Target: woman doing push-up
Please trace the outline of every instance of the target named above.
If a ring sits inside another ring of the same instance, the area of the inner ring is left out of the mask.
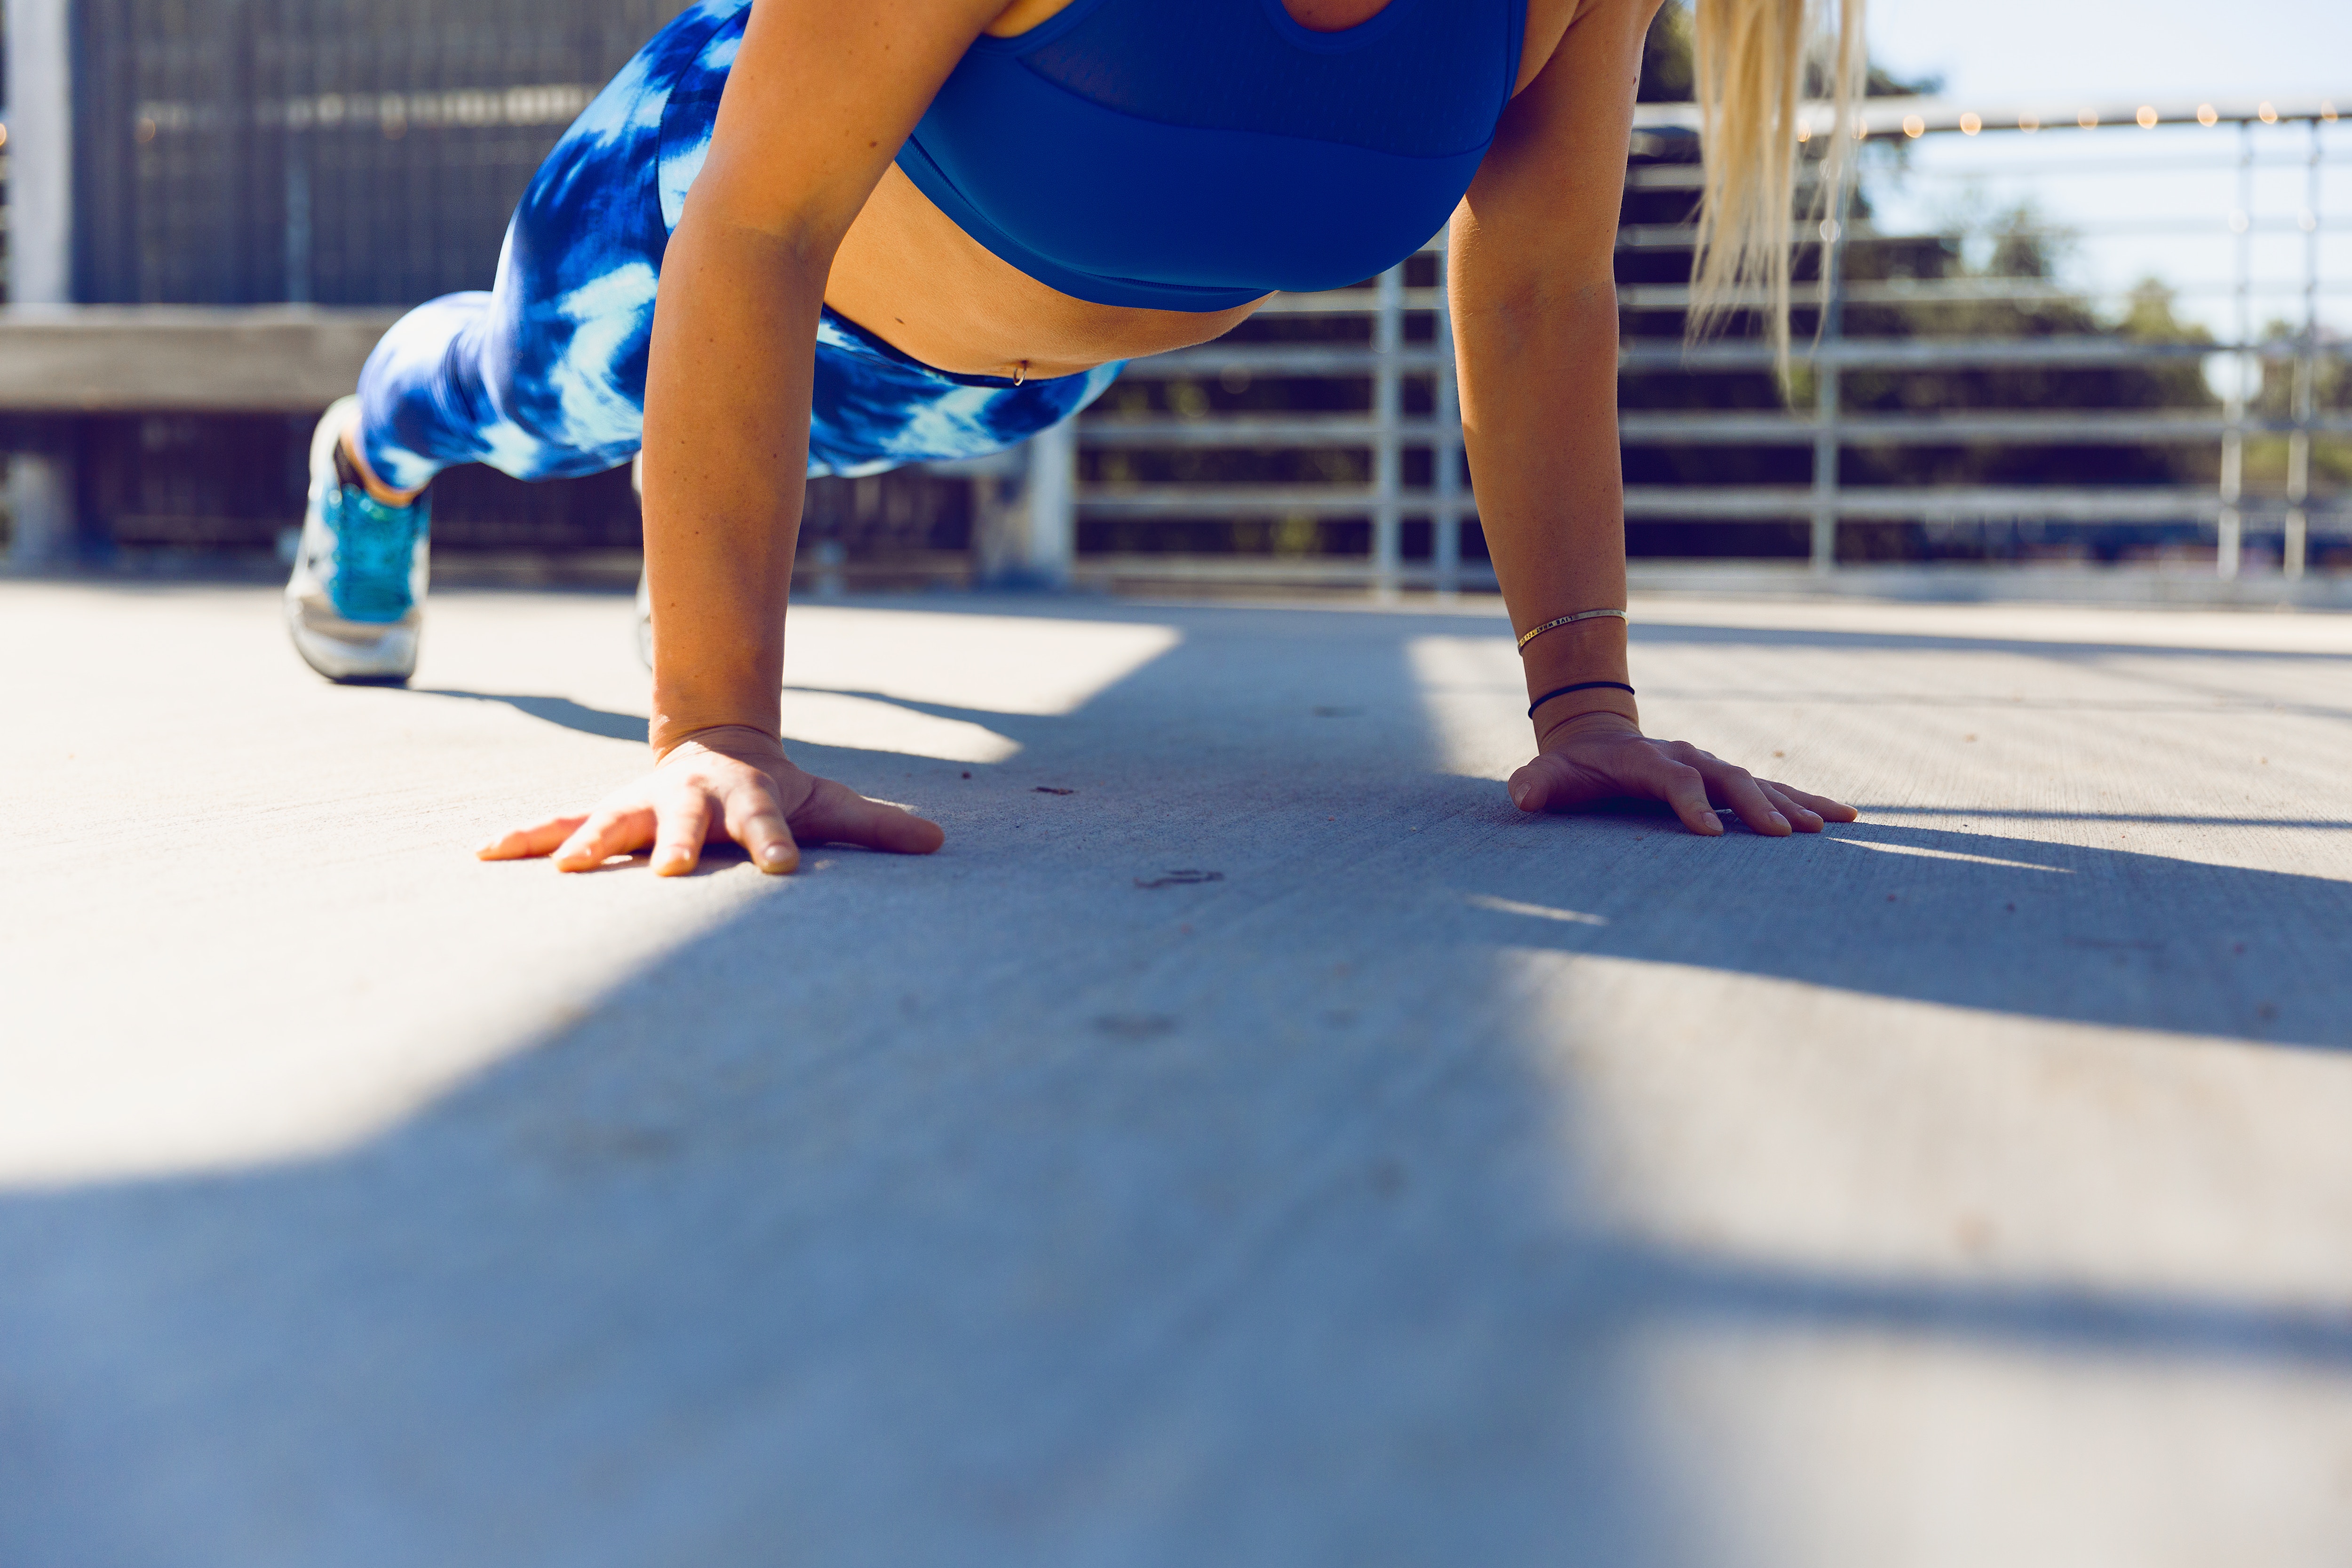
[[[785,613],[806,474],[853,474],[1002,449],[1080,411],[1130,359],[1216,338],[1276,291],[1339,288],[1394,266],[1450,219],[1450,302],[1478,517],[1524,658],[1536,755],[1508,784],[1528,812],[1626,795],[1665,800],[1693,832],[1721,834],[1717,806],[1771,837],[1853,818],[1851,809],[1642,731],[1628,669],[1612,252],[1643,42],[1659,0],[702,0],[652,39],[566,132],[521,199],[491,289],[427,302],[395,325],[313,438],[309,515],[286,608],[298,649],[332,679],[398,682],[413,670],[424,594],[428,482],[444,467],[478,460],[526,479],[588,474],[641,456],[654,671],[651,769],[585,814],[551,816],[483,847],[488,858],[548,856],[569,871],[648,848],[657,872],[690,870],[707,841],[733,839],[766,871],[793,870],[801,844],[830,840],[920,854],[942,843],[938,826],[797,768],[779,738]],[[1820,27],[1803,0],[1697,0],[1696,28],[1706,168],[1696,289],[1702,310],[1751,281],[1768,286],[1785,342],[1797,92]],[[1832,77],[1843,91],[1860,58],[1860,0],[1841,0]]]

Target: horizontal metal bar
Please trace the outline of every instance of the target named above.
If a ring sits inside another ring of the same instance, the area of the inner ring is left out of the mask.
[[[2247,417],[2233,426],[2223,415],[2201,413],[2165,414],[2133,410],[2044,413],[1998,411],[1853,416],[1839,419],[1833,429],[1842,445],[1931,445],[1960,441],[1998,441],[2041,445],[2104,445],[2209,441],[2235,429],[2247,436],[2290,434],[2299,427],[2315,435],[2352,434],[2352,415],[2322,415],[2301,426],[2290,417]],[[1189,419],[1085,418],[1078,426],[1080,444],[1094,449],[1365,447],[1378,439],[1380,426],[1368,416],[1348,415],[1262,416],[1232,414]],[[1814,419],[1765,412],[1633,412],[1620,416],[1621,438],[1627,444],[1811,446],[1823,427]],[[1446,433],[1431,418],[1401,419],[1396,434],[1409,444],[1432,443]]]
[[[2301,427],[2291,418],[2248,417],[2234,425],[2219,414],[2165,415],[2128,410],[2041,413],[1996,411],[1910,415],[1860,415],[1839,419],[1832,429],[1843,445],[1921,445],[1975,440],[2047,445],[2106,445],[2215,440],[2232,428],[2248,435],[2285,434],[2303,427],[2315,434],[2352,434],[2352,415],[2321,415]],[[1633,413],[1620,416],[1621,438],[1629,443],[1811,446],[1823,428],[1817,420],[1765,413]]]
[[[433,127],[560,126],[572,122],[601,89],[595,83],[553,83],[406,93],[329,92],[306,96],[258,99],[244,103],[151,100],[136,103],[127,127],[142,139],[248,122],[293,132],[331,131],[359,125],[382,128]]]
[[[2093,128],[2137,130],[2143,114],[2156,124],[2227,124],[2338,119],[2338,98],[2302,95],[2268,100],[2248,98],[2191,99],[2010,101],[1972,105],[1961,100],[1924,97],[1870,98],[1849,106],[1849,113],[1873,136],[1907,133],[1907,122],[1916,122],[1922,134],[1969,131],[1972,120],[1980,131],[2080,130],[2086,115]],[[1643,103],[1635,107],[1634,127],[1644,131],[1699,129],[1699,107],[1695,103]],[[1799,124],[1816,135],[1835,124],[1835,104],[1816,100],[1800,106]],[[2342,98],[2341,106],[2352,110],[2352,92]]]
[[[1997,163],[1938,166],[1907,165],[1902,172],[1903,180],[1981,181],[1990,174],[2023,174],[2044,177],[2175,175],[2185,173],[2234,172],[2248,167],[2257,170],[2307,170],[2310,159],[2300,151],[2288,154],[2242,159],[2230,141],[2203,142],[2200,153],[2174,156],[2179,142],[2151,147],[2112,137],[2101,144],[2067,137],[2063,144],[2084,152],[2104,145],[2109,157],[2038,156]],[[2040,152],[2047,153],[2052,145],[2042,142]],[[2137,152],[2116,156],[2131,147]]]
[[[1276,294],[1255,308],[1255,317],[1370,315],[1378,311],[1377,291],[1370,287],[1318,292]],[[1444,290],[1436,288],[1411,288],[1402,290],[1402,308],[1408,312],[1434,310],[1444,307]]]
[[[2082,366],[2201,359],[2217,354],[2242,354],[2267,360],[2294,360],[2307,353],[2326,360],[2352,356],[2352,342],[2325,340],[2307,345],[2290,339],[2247,344],[2143,342],[2097,333],[2026,338],[1979,338],[1843,339],[1822,346],[1801,341],[1791,346],[1792,358],[1801,363],[1830,363],[1847,369],[1925,369],[1996,365]],[[1621,350],[1620,370],[1664,372],[1769,369],[1775,362],[1769,344],[1749,341],[1686,343],[1680,340],[1634,339]]]
[[[1280,517],[1293,515],[1334,516],[1370,515],[1380,503],[1373,487],[1352,485],[1185,485],[1118,486],[1094,484],[1078,486],[1076,502],[1082,512],[1100,516],[1159,516]],[[1475,516],[1475,501],[1466,494],[1445,500],[1428,490],[1401,490],[1398,502],[1406,517]]]
[[[1081,419],[1077,429],[1081,445],[1091,447],[1224,447],[1255,446],[1365,446],[1378,439],[1381,426],[1370,416],[1354,415],[1263,416],[1242,415],[1187,419]],[[1394,428],[1404,441],[1435,440],[1441,432],[1434,420],[1423,418],[1400,420]]]
[[[1329,585],[1355,585],[1373,581],[1380,570],[1370,556],[1269,557],[1243,555],[1155,554],[1154,553],[1081,554],[1073,563],[1073,577],[1083,583],[1097,584],[1116,580],[1146,580]],[[1432,563],[1404,560],[1394,569],[1402,586],[1435,587],[1440,574]],[[1497,584],[1490,564],[1465,560],[1458,568],[1459,586],[1475,591],[1493,591]]]
[[[1236,344],[1223,347],[1213,343],[1138,359],[1129,363],[1128,376],[1138,377],[1215,375],[1229,369],[1258,374],[1370,374],[1383,363],[1383,356],[1370,347],[1311,344]],[[1398,367],[1407,372],[1431,372],[1438,368],[1438,354],[1430,347],[1403,349],[1393,359]]]
[[[1837,491],[1833,506],[1841,518],[1924,520],[2028,519],[2086,521],[2211,521],[2223,508],[2211,488],[2154,487],[2102,489],[1955,487],[1949,488],[1869,487]],[[1624,510],[1629,518],[1680,517],[1713,521],[1800,519],[1811,515],[1819,499],[1811,486],[1750,487],[1627,487]],[[2249,500],[2241,503],[2240,511],[2279,509],[2283,502]],[[2309,510],[2336,510],[2315,500]]]
[[[1841,295],[1848,305],[1906,305],[1945,302],[2035,301],[2071,303],[2132,298],[2139,285],[2085,289],[2041,279],[1969,278],[1847,283]],[[1679,284],[1619,284],[1617,293],[1621,309],[1632,310],[1685,310],[1690,306],[1692,289]],[[2352,282],[2313,285],[2302,280],[2281,279],[2250,284],[2252,294],[2301,297],[2310,290],[2327,296],[2352,294]],[[2166,292],[2173,296],[2234,296],[2240,285],[2224,279],[2189,284],[2165,284]],[[1759,309],[1771,303],[1769,293],[1758,288],[1728,292],[1726,304]],[[1792,289],[1791,303],[1801,310],[1818,302],[1816,291],[1800,284]]]
[[[2292,360],[2308,352],[2327,359],[2352,356],[2352,342],[2329,340],[2308,345],[2289,339],[2246,345],[2184,342],[2153,343],[2103,333],[2023,338],[1842,339],[1823,348],[1801,342],[1791,348],[1798,363],[1822,361],[1854,369],[1939,368],[1988,365],[2101,365],[2201,358],[2219,353],[2245,353],[2270,360]],[[1370,374],[1382,360],[1371,347],[1317,344],[1212,344],[1131,361],[1129,375],[1141,379],[1215,375],[1231,370],[1257,374],[1331,375]],[[1621,351],[1621,370],[1665,372],[1769,369],[1775,362],[1769,344],[1748,341],[1686,343],[1678,339],[1633,339]],[[1440,363],[1434,349],[1415,347],[1400,352],[1395,363],[1406,374],[1434,372]]]
[[[1864,487],[1841,489],[1832,504],[1842,518],[1927,520],[2032,519],[2085,521],[2212,521],[2224,508],[2215,490],[2207,487],[2132,487],[2081,488],[2052,487]],[[1378,501],[1375,490],[1366,486],[1196,486],[1172,484],[1145,487],[1081,486],[1076,499],[1081,511],[1097,516],[1174,516],[1253,517],[1370,515]],[[1709,521],[1769,521],[1803,519],[1814,511],[1819,497],[1810,485],[1725,487],[1628,486],[1624,491],[1627,518],[1681,518]],[[1397,502],[1406,517],[1475,517],[1475,499],[1464,494],[1448,501],[1429,490],[1405,489]],[[2315,521],[2352,512],[2352,495],[2313,497],[2304,507]],[[2250,516],[2273,516],[2287,510],[2281,497],[2243,497],[2238,510]]]
[[[2007,227],[1990,233],[1989,237],[2050,237],[2053,238],[2234,236],[2242,234],[2298,234],[2305,232],[2300,216],[2253,216],[2241,229],[2229,215],[2200,217],[2124,219]],[[1614,247],[1620,250],[1687,250],[1695,247],[1696,229],[1688,224],[1624,225],[1618,230]],[[1848,245],[1927,242],[1950,244],[1968,241],[1984,231],[1886,231],[1859,223],[1847,224],[1840,236]],[[1791,241],[1799,248],[1817,247],[1822,242],[1815,226],[1809,221],[1798,224]]]
[[[2217,147],[2210,155],[2148,159],[2036,157],[2030,164],[2002,165],[2000,172],[2032,174],[2038,178],[2058,175],[2173,175],[2185,172],[2236,171],[2249,165],[2225,147]],[[1628,190],[1696,191],[1703,187],[1704,165],[1694,163],[1634,163],[1628,166],[1626,184]],[[1971,165],[1946,168],[1907,167],[1902,172],[1906,181],[1922,178],[1982,180],[1989,171],[1981,166]],[[2308,168],[2308,157],[2299,154],[2251,160],[2253,169],[2302,170]],[[1809,191],[1816,183],[1817,164],[1800,167],[1796,182],[1799,192]]]
[[[1704,187],[1705,168],[1702,163],[1629,163],[1625,184],[1628,190],[1675,190],[1696,191]],[[1818,183],[1818,165],[1805,163],[1797,170],[1796,177],[1799,189],[1807,189]]]

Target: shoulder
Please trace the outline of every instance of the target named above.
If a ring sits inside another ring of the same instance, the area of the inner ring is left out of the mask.
[[[1526,89],[1565,48],[1572,32],[1580,30],[1645,35],[1664,0],[1527,0],[1526,35],[1515,93]]]

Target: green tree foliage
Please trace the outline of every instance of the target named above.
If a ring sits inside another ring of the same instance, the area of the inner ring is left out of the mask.
[[[2306,371],[2289,361],[2269,361],[2263,365],[2259,391],[2248,405],[2249,416],[2261,421],[2291,422],[2295,415],[2297,376],[2307,373],[2313,379],[2310,405],[2316,415],[2340,415],[2352,410],[2352,364],[2341,358],[2315,357]],[[2242,479],[2248,494],[2284,499],[2287,493],[2289,436],[2274,432],[2247,438]],[[2352,489],[2352,439],[2321,435],[2311,438],[2308,481],[2314,493]],[[2267,342],[2294,342],[2302,338],[2303,325],[2274,318],[2258,335]]]
[[[1889,414],[1975,409],[2206,410],[2217,403],[2196,358],[2141,364],[2069,367],[2003,366],[1950,370],[1848,372],[1843,379],[1843,406],[1852,413]],[[2174,485],[2213,483],[2218,458],[2213,443],[2191,445],[2032,446],[2011,442],[1849,449],[1840,480],[1851,485]],[[1853,337],[2011,339],[2116,335],[2145,342],[2191,343],[2210,341],[2209,333],[2177,320],[2170,292],[2153,279],[2141,284],[2120,312],[2100,312],[2085,299],[2059,290],[2021,298],[1953,298],[1895,304],[1848,304],[1844,330]],[[1922,240],[1849,246],[1846,274],[1853,284],[1937,283],[2027,286],[2055,283],[2066,239],[2027,205],[2006,211],[1982,228]],[[1983,263],[1969,264],[1970,240],[1987,240]]]
[[[1695,94],[1695,52],[1691,8],[1679,0],[1662,6],[1646,38],[1637,91],[1637,102],[1680,102],[1692,100]]]
[[[1696,83],[1694,16],[1687,0],[1668,0],[1661,8],[1645,40],[1637,95],[1639,102],[1684,102],[1694,99]],[[1914,96],[1940,91],[1943,79],[1934,76],[1906,79],[1874,63],[1867,71],[1865,92],[1870,97]],[[1817,65],[1809,74],[1807,92],[1817,97],[1825,93],[1825,79]]]

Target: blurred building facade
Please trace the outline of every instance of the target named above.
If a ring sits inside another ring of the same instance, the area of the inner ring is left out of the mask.
[[[2241,550],[2294,570],[2352,564],[2352,379],[2311,304],[2322,288],[2318,180],[2336,121],[2333,104],[2147,107],[1977,114],[1874,71],[1865,186],[1818,244],[1803,225],[1800,279],[1832,276],[1830,309],[1800,290],[1801,364],[1784,387],[1760,344],[1684,342],[1697,169],[1686,6],[1668,5],[1649,39],[1618,242],[1628,544],[1633,554],[1811,563],[2210,561],[2229,576]],[[508,215],[543,155],[602,84],[685,0],[1,0],[17,130],[5,147],[12,273],[34,300],[94,306],[393,310],[490,281]],[[959,581],[999,572],[1008,516],[1057,574],[1106,580],[1491,587],[1459,439],[1437,244],[1383,279],[1322,296],[1280,298],[1219,342],[1138,363],[1085,419],[1012,463],[811,485],[803,553],[827,580]],[[2065,215],[2009,214],[1992,233],[1882,231],[1873,221],[1872,181],[1899,181],[1916,137],[2029,135],[2042,114],[2137,138],[2158,125],[2233,141],[2245,179],[2289,142],[2314,191],[2299,218],[2250,210],[2152,214],[2158,227],[2301,224],[2310,238],[2304,319],[2241,323],[2232,345],[2176,318],[2163,288],[2096,300],[2058,276]],[[13,504],[68,510],[85,556],[268,552],[299,514],[310,415],[289,413],[0,412]],[[625,555],[640,534],[625,474],[530,487],[468,467],[438,482],[436,540],[447,551]],[[2224,399],[2208,370],[2233,353],[2254,392]]]
[[[594,93],[687,0],[6,0],[14,7],[53,6],[64,19],[72,141],[68,299],[81,305],[406,307],[443,293],[490,286],[507,220],[532,172]],[[123,414],[0,419],[0,444],[69,465],[85,554],[127,550],[268,551],[299,511],[310,418],[274,415]],[[452,550],[569,552],[635,548],[639,521],[625,472],[534,486],[471,468],[452,471],[436,488],[436,542]],[[911,476],[888,483],[824,482],[811,501],[813,535],[887,533],[919,554],[963,547],[967,487]]]

